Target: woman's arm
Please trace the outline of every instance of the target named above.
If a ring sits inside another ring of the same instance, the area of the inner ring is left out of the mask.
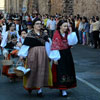
[[[18,56],[25,58],[27,57],[29,48],[31,47],[24,45],[23,45],[19,51],[18,54]]]
[[[18,42],[20,37],[18,31],[17,33],[17,40]]]
[[[48,43],[47,41],[45,44],[46,52],[49,58],[55,62],[57,65],[57,61],[61,58],[60,55],[59,50],[51,50],[51,48],[52,42],[50,38]]]
[[[56,62],[57,61],[61,58],[59,51],[60,50],[52,50],[51,52],[50,50],[49,58],[54,61]]]
[[[7,31],[4,36],[3,34],[3,38],[1,44],[2,49],[3,48],[7,45],[7,41],[8,33]]]

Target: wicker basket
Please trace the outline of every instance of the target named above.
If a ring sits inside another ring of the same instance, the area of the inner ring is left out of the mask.
[[[24,72],[16,69],[16,67],[14,70],[15,74],[19,77],[23,77],[24,76]]]
[[[1,61],[2,65],[9,65],[7,66],[12,65],[13,65],[13,61],[11,60],[3,60]]]

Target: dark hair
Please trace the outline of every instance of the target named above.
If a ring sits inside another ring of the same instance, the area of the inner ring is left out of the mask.
[[[82,21],[82,17],[80,17],[81,22]]]
[[[75,32],[75,23],[70,22],[71,28],[72,28],[72,32]]]
[[[21,34],[24,30],[27,34],[27,30],[26,29],[22,29],[21,32]]]
[[[92,22],[96,22],[94,17],[93,19],[92,17]]]
[[[97,16],[96,15],[96,20],[99,21],[99,17]]]
[[[10,31],[10,27],[13,25],[16,25],[14,23],[10,23],[9,28]]]
[[[12,25],[16,25],[14,23],[10,23],[9,26],[10,28]]]
[[[83,17],[83,19],[86,21],[84,22],[88,22],[87,17]]]
[[[60,26],[64,23],[68,21],[66,20],[60,20],[57,25],[57,30],[60,30]]]
[[[6,19],[9,20],[13,20],[12,16],[10,16]]]
[[[39,18],[35,18],[33,21],[33,24],[34,26],[37,21],[41,21],[42,20]],[[42,23],[43,22],[41,22],[41,23]]]
[[[28,21],[27,24],[28,25],[32,25],[32,21]]]
[[[42,31],[44,32],[46,30],[49,36],[49,30],[46,28],[45,27]]]

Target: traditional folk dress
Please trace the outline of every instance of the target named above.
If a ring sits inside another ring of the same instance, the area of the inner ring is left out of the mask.
[[[39,89],[43,87],[46,87],[50,85],[51,87],[52,83],[52,79],[48,76],[51,76],[50,72],[51,74],[51,71],[50,70],[48,58],[46,53],[45,46],[44,47],[45,42],[43,34],[39,35],[41,34],[35,34],[35,32],[34,31],[30,31],[32,32],[28,33],[27,37],[26,37],[23,45],[21,49],[18,54],[18,56],[26,57],[27,61],[27,63],[26,68],[30,68],[31,70],[31,71],[28,75],[24,76],[23,81],[24,88],[30,92],[31,91],[34,89]]]
[[[3,35],[3,40],[2,38],[1,46],[3,49],[3,54],[5,58],[6,54],[8,54],[8,58],[6,59],[10,60],[11,56],[11,53],[10,52],[15,48],[13,48],[16,44],[18,42],[12,42],[12,40],[17,41],[19,39],[19,35],[18,32],[14,31],[12,32],[8,31],[4,34],[6,35]],[[16,77],[15,73],[11,73],[9,72],[10,66],[4,65],[3,67],[2,74],[6,76],[7,76],[12,79]]]
[[[17,42],[17,44],[20,43],[20,45],[18,45],[14,46],[14,49],[16,49],[12,51],[11,54],[17,56],[18,52],[21,48],[22,44],[23,44],[25,39],[21,36],[20,36]]]
[[[53,56],[53,60],[56,61],[58,60],[58,65],[53,64],[52,66],[53,82],[53,86],[52,88],[60,89],[63,90],[72,88],[76,87],[76,80],[75,73],[74,64],[72,56],[70,49],[70,45],[69,47],[67,40],[67,36],[66,32],[65,34],[62,34],[57,30],[54,35],[53,38],[51,48],[51,53],[54,53],[56,57]],[[50,58],[52,59],[52,55]]]

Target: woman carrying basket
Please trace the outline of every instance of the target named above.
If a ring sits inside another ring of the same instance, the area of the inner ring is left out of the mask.
[[[18,32],[14,30],[15,28],[15,24],[11,23],[9,26],[9,30],[3,35],[3,38],[1,42],[1,46],[3,49],[3,55],[5,60],[10,60],[11,56],[11,52],[14,48],[15,44],[16,45],[19,38],[19,36]],[[10,73],[9,70],[11,66],[12,65],[7,64],[3,65],[3,67],[2,74],[9,77],[11,80],[15,78],[16,77],[15,73]]]

